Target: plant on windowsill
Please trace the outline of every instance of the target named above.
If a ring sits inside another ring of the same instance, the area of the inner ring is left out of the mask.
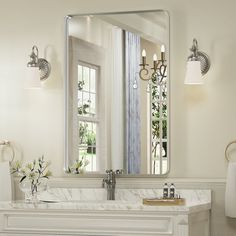
[[[83,156],[81,160],[76,159],[78,160],[75,160],[75,161],[72,166],[68,167],[68,173],[75,174],[83,174],[85,172],[85,168],[89,163],[89,161],[84,159],[84,158]]]
[[[91,154],[95,154],[96,152],[96,146],[95,148],[96,142],[96,134],[92,131],[91,131],[86,134],[87,147],[88,145],[87,149],[87,153]]]
[[[44,160],[44,156],[41,157],[23,166],[20,161],[16,161],[12,163],[11,164],[11,174],[15,174],[20,177],[19,186],[21,190],[25,193],[25,200],[28,201],[32,202],[36,202],[38,201],[37,196],[38,193],[46,190],[47,188],[47,183],[49,178],[52,174],[50,170],[48,168],[51,162],[47,162]]]

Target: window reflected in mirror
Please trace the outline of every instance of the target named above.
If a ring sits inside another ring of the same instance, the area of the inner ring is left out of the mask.
[[[98,78],[98,68],[92,65],[79,62],[78,67],[78,128],[78,132],[79,136],[78,141],[79,141],[78,146],[79,151],[78,154],[78,160],[84,164],[84,171],[89,172],[97,171],[97,164],[96,166],[98,155],[97,157],[96,150],[97,130],[99,126],[98,115],[96,107],[97,107],[97,97],[99,96],[96,85]]]

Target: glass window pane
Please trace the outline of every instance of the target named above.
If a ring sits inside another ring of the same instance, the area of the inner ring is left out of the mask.
[[[161,87],[161,95],[162,93],[161,100],[163,101],[167,99],[167,85],[165,82]]]
[[[83,67],[83,74],[84,88],[85,91],[89,91],[89,68],[87,67]]]
[[[93,117],[96,113],[96,94],[90,94],[90,113]]]
[[[154,140],[159,140],[160,138],[160,121],[156,120],[153,120],[152,123],[152,140],[156,141]]]
[[[163,139],[167,139],[167,120],[163,120],[162,123],[162,137]]]
[[[82,105],[82,92],[80,91],[78,91],[78,103],[79,101]]]
[[[78,93],[78,115],[83,115],[84,106],[83,105],[83,94],[80,90]]]
[[[156,119],[160,118],[160,104],[156,102],[153,102],[152,105],[152,119],[154,120],[158,120]]]
[[[152,99],[153,103],[158,102],[159,102],[159,86],[155,85],[152,85]]]
[[[82,70],[82,66],[80,65],[78,65],[78,81],[82,81],[83,79]]]
[[[96,171],[96,124],[93,122],[88,122],[80,121],[79,124],[79,160],[83,160],[86,164],[85,169],[87,171]]]
[[[160,158],[159,151],[158,146],[159,148],[159,142],[152,142],[152,151],[151,155],[152,159],[151,165],[152,163],[151,167],[152,165],[151,173],[154,174],[159,174],[160,172]]]
[[[163,142],[162,145],[164,150],[164,154],[163,157],[167,157],[168,153],[166,152],[168,151],[167,148],[167,142]]]
[[[78,91],[83,91],[84,87],[84,80],[80,81],[78,81]]]
[[[167,155],[165,154],[167,154],[164,146],[162,143],[162,148],[160,142],[153,142],[152,145],[152,158],[158,160],[159,160],[161,155],[163,157]]]
[[[95,78],[96,74],[96,70],[95,69],[91,69],[90,72],[90,91],[94,93],[96,92],[96,76]]]
[[[80,147],[79,150],[79,156],[81,157],[80,160],[87,155],[87,148],[85,147]]]
[[[85,140],[87,140],[88,126],[87,122],[84,122],[80,121],[79,124],[79,145],[86,145],[87,141]]]
[[[84,116],[89,116],[90,102],[90,97],[89,99],[90,95],[88,92],[83,92],[83,112],[82,112]]]
[[[168,169],[168,159],[166,158],[165,157],[162,161],[162,174],[166,174]]]
[[[168,116],[167,109],[167,104],[168,103],[164,102],[162,104],[162,117],[163,119],[167,119],[167,114]]]
[[[92,122],[88,122],[80,121],[79,124],[79,134],[80,140],[79,144],[86,144],[88,146],[95,146],[96,144],[96,123]]]

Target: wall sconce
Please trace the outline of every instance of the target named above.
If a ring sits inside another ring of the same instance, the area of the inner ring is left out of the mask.
[[[153,68],[150,68],[154,71],[153,72],[151,75],[151,77],[148,77],[149,71],[146,67],[150,65],[146,63],[146,51],[147,50],[143,49],[142,54],[142,63],[140,64],[141,68],[139,72],[139,75],[140,79],[147,81],[154,77],[158,77],[160,83],[166,76],[166,71],[167,67],[165,57],[165,48],[163,44],[161,47],[161,58],[159,61],[157,58],[157,54],[154,54],[153,57]]]
[[[202,76],[206,74],[210,68],[210,61],[209,57],[206,53],[199,51],[198,50],[198,44],[196,39],[193,39],[193,44],[190,50],[193,53],[188,57],[186,74],[184,83],[187,84],[193,85],[202,84],[204,83]]]
[[[46,80],[49,76],[51,71],[51,67],[49,62],[45,59],[41,58],[38,57],[38,50],[37,46],[34,45],[32,48],[32,51],[30,55],[30,60],[27,64],[27,67],[34,68],[38,68],[39,70],[39,76],[40,82]]]

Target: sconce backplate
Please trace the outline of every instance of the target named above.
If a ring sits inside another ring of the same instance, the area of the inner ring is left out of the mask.
[[[211,65],[209,57],[206,53],[199,51],[197,53],[198,57],[199,62],[200,60],[201,70],[202,75],[205,75],[208,71],[210,68],[210,63]]]
[[[45,59],[41,58],[38,59],[38,64],[40,72],[40,80],[42,81],[46,80],[49,76],[51,71],[51,67],[49,62]]]

